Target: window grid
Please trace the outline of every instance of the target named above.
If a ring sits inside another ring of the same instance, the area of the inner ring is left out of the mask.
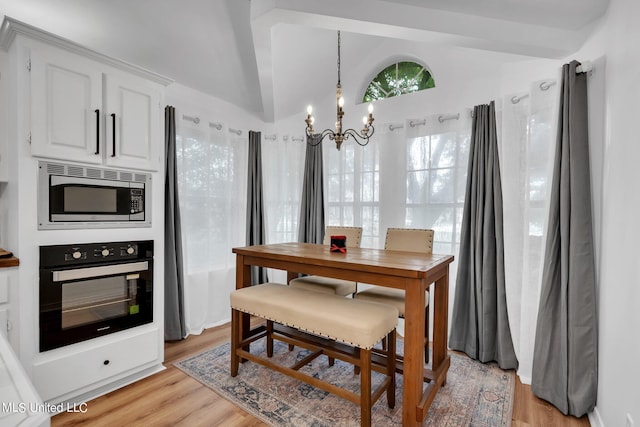
[[[327,175],[326,179],[328,184],[327,219],[327,225],[342,226],[362,226],[363,230],[361,242],[361,247],[378,247],[379,239],[380,216],[379,201],[379,154],[377,149],[352,145],[343,145],[341,151],[333,150],[326,156],[327,164]]]
[[[453,132],[410,138],[407,142],[406,184],[407,188],[405,222],[407,227],[416,228],[429,228],[434,230],[434,253],[457,253],[460,241],[460,232],[464,202],[469,136]]]

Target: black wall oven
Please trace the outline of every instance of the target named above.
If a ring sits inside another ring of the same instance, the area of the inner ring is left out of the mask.
[[[145,324],[153,322],[153,241],[121,242],[40,246],[39,318],[40,334],[40,352],[46,351]]]

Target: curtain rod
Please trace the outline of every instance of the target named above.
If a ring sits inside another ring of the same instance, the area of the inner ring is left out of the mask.
[[[229,128],[229,132],[233,133],[239,136],[242,134],[242,131],[237,129]]]
[[[304,137],[300,136],[301,137],[294,137],[296,136],[292,137],[292,141],[300,141],[300,142],[304,141]]]
[[[200,121],[199,117],[190,116],[186,115],[182,115],[182,119],[184,120],[191,121],[196,124],[198,124]]]
[[[275,141],[277,138],[277,134],[273,134],[269,135],[265,135],[264,138],[266,140],[271,140]]]
[[[589,73],[594,70],[593,62],[589,60],[585,60],[580,65],[576,67],[576,73]]]
[[[455,113],[457,114],[447,114],[441,115],[438,117],[438,121],[441,123],[448,120],[459,120],[460,116],[460,113]]]

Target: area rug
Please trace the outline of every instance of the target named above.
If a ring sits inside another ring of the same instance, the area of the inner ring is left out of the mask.
[[[175,363],[176,367],[259,419],[272,426],[311,426],[315,427],[360,426],[359,407],[348,401],[255,363],[249,362],[241,364],[238,375],[234,378],[230,376],[230,343],[220,346]],[[442,426],[510,427],[515,379],[514,371],[503,371],[494,364],[483,364],[461,355],[452,354],[450,367],[447,377],[447,385],[438,392],[422,425],[444,427]],[[328,367],[326,356],[321,356],[302,369],[308,373],[350,390],[359,390],[359,376],[353,375],[353,366],[336,360],[334,367]],[[393,411],[387,407],[384,395],[376,403],[372,411],[372,426],[402,426],[402,376],[397,373],[396,405]],[[297,347],[290,352],[286,344],[274,341],[274,361],[289,366],[310,353]],[[251,345],[252,353],[265,355],[264,338]],[[375,387],[383,377],[375,372],[371,378]]]

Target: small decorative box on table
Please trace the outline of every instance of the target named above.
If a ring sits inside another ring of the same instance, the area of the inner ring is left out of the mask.
[[[347,250],[346,245],[346,236],[342,235],[333,235],[331,236],[330,237],[330,252],[333,252],[346,253]]]

